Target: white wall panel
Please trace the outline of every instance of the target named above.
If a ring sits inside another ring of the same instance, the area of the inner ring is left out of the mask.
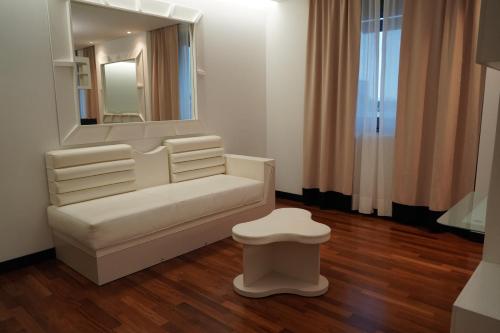
[[[268,87],[267,92],[267,155],[276,159],[276,186],[277,190],[298,194],[302,194],[303,136],[304,100],[308,8],[308,0],[290,0],[275,4],[276,6],[269,13],[267,44]]]
[[[1,147],[0,172],[0,262],[52,247],[52,242],[47,225],[46,216],[46,208],[49,202],[45,173],[44,151],[58,148],[59,140],[55,102],[51,52],[49,42],[48,17],[46,3],[41,0],[24,0],[22,1],[0,1],[0,41],[2,48],[0,55],[0,143]]]

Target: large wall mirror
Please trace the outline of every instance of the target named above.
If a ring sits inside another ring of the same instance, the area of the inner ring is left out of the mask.
[[[194,135],[207,133],[202,121],[197,119],[196,68],[196,36],[202,14],[200,10],[165,0],[47,0],[50,25],[50,37],[54,74],[54,80],[60,144],[64,146],[146,139],[150,143],[161,142],[161,138],[183,135]]]
[[[173,18],[146,14],[139,12],[75,1],[71,1],[71,27],[76,73],[78,107],[81,125],[176,120],[191,120],[197,118],[193,96],[195,88],[192,41],[194,31],[192,23],[180,21]]]

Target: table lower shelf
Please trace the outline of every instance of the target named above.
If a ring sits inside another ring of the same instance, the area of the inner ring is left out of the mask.
[[[329,284],[328,280],[322,275],[319,276],[319,282],[315,284],[297,279],[277,272],[271,272],[254,282],[249,286],[245,286],[243,282],[243,274],[238,275],[233,281],[234,290],[239,294],[246,297],[257,298],[283,293],[294,294],[309,297],[319,296],[327,292]]]

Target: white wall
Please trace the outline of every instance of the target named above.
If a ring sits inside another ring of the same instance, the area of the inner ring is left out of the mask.
[[[20,1],[0,1],[0,40],[2,47],[0,54],[0,101],[1,105],[0,132],[1,151],[0,188],[0,262],[50,248],[52,243],[47,224],[45,210],[49,202],[47,192],[43,152],[58,148],[58,133],[46,4],[46,0],[24,0]],[[219,134],[224,138],[228,152],[263,156],[266,152],[266,18],[271,1],[265,0],[176,0],[177,3],[200,9],[205,13],[198,27],[198,58],[200,67],[206,71],[206,76],[198,76],[198,104],[199,116],[211,131]],[[137,147],[150,147],[152,142],[132,142]]]
[[[500,200],[500,134],[499,130],[500,126],[498,115],[499,110],[500,92],[500,71],[488,68],[486,78],[480,141],[476,182],[476,192],[484,195],[488,195],[488,200],[486,218],[486,228],[485,243],[483,253],[483,259],[486,261],[500,264],[500,221],[498,217],[500,216],[500,208],[498,204]]]
[[[277,4],[276,8],[269,11],[267,46],[268,71],[267,110],[267,155],[276,159],[276,190],[298,194],[302,194],[302,168],[304,101],[306,54],[308,9],[309,0],[288,0]]]
[[[483,196],[488,194],[492,167],[494,146],[498,111],[498,105],[500,97],[500,71],[489,68],[488,67],[486,76],[484,100],[483,105],[481,129],[479,149],[476,180],[475,191]]]
[[[485,240],[483,251],[483,260],[491,263],[500,264],[500,193],[500,118],[497,117],[497,121],[495,125],[497,131],[492,143],[493,157],[493,162],[491,166],[491,180],[489,188],[488,196],[486,217]],[[497,100],[496,109],[499,110],[498,93],[497,96]],[[493,97],[491,101],[492,102],[491,106],[493,109]]]
[[[227,152],[261,156],[266,155],[266,16],[271,2],[267,0],[176,0],[177,3],[200,9],[204,14],[197,28],[197,45],[198,67],[207,72],[205,76],[198,75],[198,117],[214,132],[223,136]]]
[[[0,262],[52,247],[52,243],[46,223],[46,208],[49,202],[45,177],[44,152],[58,147],[58,133],[53,84],[53,79],[46,6],[45,1],[37,0],[24,0],[22,1],[0,1],[0,43],[2,47],[0,54],[0,143],[1,147],[0,170]]]

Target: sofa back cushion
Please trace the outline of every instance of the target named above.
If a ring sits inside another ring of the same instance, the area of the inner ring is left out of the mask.
[[[225,173],[225,162],[223,144],[222,139],[218,136],[210,135],[212,136],[205,136],[165,140],[164,143],[168,150],[169,154],[171,181],[173,183]]]
[[[136,190],[135,177],[135,162],[132,156],[132,148],[128,145],[120,144],[95,147],[51,151],[46,153],[46,163],[49,186],[50,200],[53,205],[61,206],[74,203],[132,191]]]
[[[156,186],[167,184],[170,182],[170,178],[168,158],[168,152],[165,146],[160,146],[148,152],[141,152],[134,150],[132,156],[135,161],[136,184],[137,189],[141,189]]]

